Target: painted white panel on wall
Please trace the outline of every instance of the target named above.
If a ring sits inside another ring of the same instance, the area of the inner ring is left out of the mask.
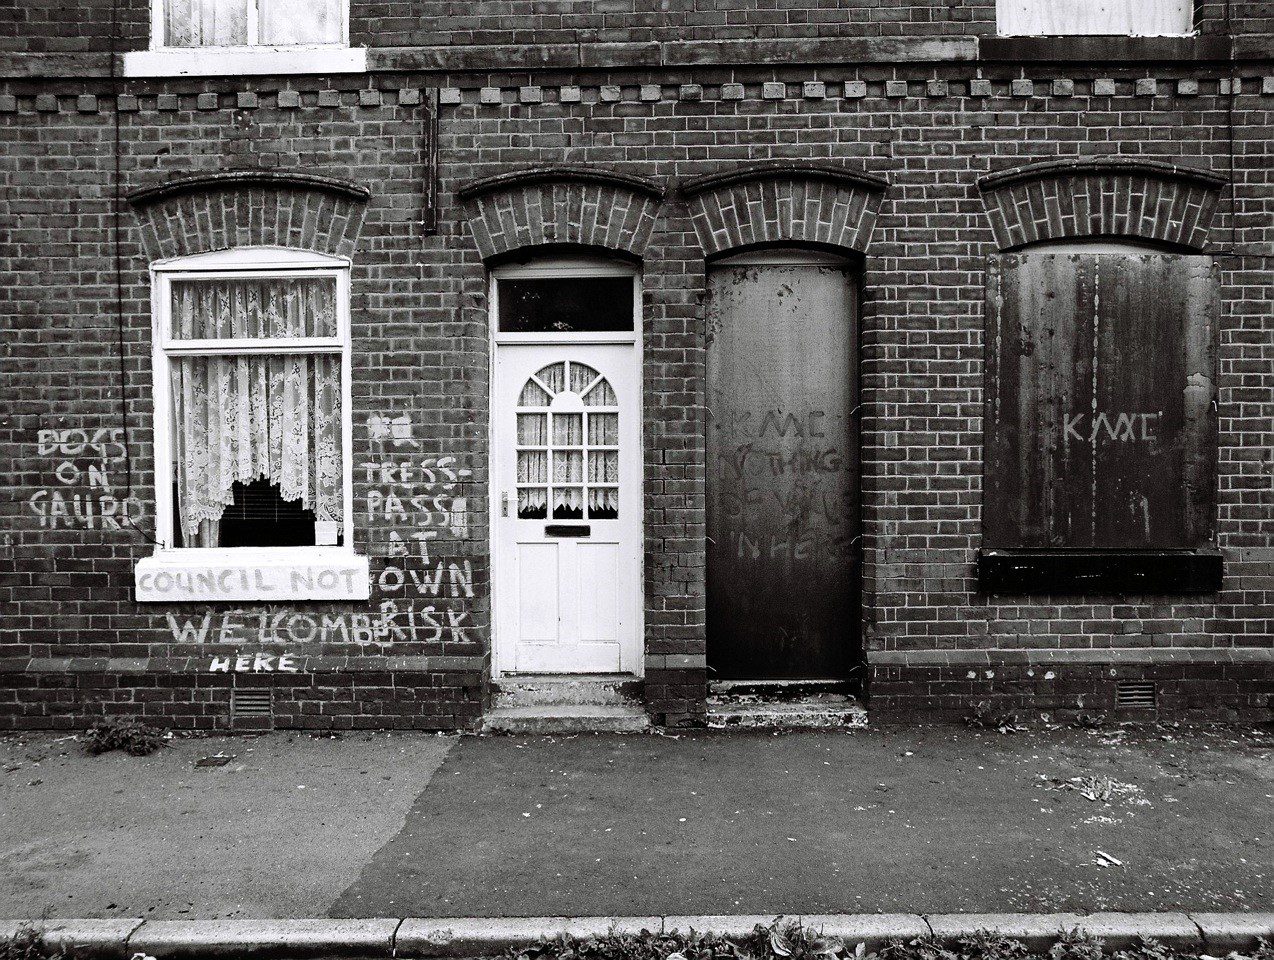
[[[997,31],[1002,36],[1106,35],[1158,36],[1191,34],[1193,27],[1193,0],[997,0]]]
[[[297,547],[285,548],[171,549],[140,559],[135,566],[136,602],[143,603],[242,601],[368,600],[370,593],[369,559],[344,548]]]

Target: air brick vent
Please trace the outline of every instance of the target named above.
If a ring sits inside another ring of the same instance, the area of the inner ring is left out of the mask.
[[[231,720],[236,723],[251,720],[270,720],[272,716],[272,690],[233,690],[231,694]]]
[[[1116,698],[1116,706],[1120,708],[1154,708],[1156,704],[1156,684],[1151,681],[1129,681],[1117,681]]]

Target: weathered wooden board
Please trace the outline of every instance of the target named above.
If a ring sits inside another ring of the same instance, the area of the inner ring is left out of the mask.
[[[709,664],[719,678],[845,678],[859,650],[858,549],[857,317],[855,288],[841,266],[779,262],[720,267],[711,273],[708,319],[707,646]]]
[[[1211,258],[1104,248],[1101,252],[1028,252],[991,258],[988,273],[985,417],[984,543],[992,548],[1076,548],[1163,549],[1200,547],[1213,541],[1216,470],[1215,357],[1217,282]]]

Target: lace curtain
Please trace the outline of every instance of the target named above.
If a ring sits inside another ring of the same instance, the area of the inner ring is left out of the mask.
[[[251,14],[247,0],[165,0],[165,36],[167,45],[175,47],[209,47],[246,45],[249,41],[249,18]],[[320,43],[331,44],[340,43],[345,30],[340,0],[259,0],[257,14],[258,44],[283,45]]]
[[[209,356],[174,356],[171,364],[178,513],[181,530],[188,543],[209,546],[216,544],[216,524],[225,508],[233,503],[233,485],[262,478],[279,486],[282,500],[299,501],[321,521],[342,521],[341,358],[335,354],[234,354]],[[335,287],[327,278],[260,279],[174,282],[173,329],[175,338],[320,336],[335,333]]]
[[[247,0],[165,0],[165,39],[168,46],[181,47],[226,46],[242,45],[248,43],[247,18]]]

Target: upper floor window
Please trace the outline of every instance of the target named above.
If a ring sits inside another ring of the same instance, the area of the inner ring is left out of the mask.
[[[156,4],[154,31],[158,47],[178,48],[207,47],[216,48],[313,45],[344,45],[347,41],[347,9],[345,0],[152,0]]]
[[[1193,0],[997,0],[997,32],[1003,36],[1113,35],[1136,36],[1176,36],[1188,34],[1193,30]]]

